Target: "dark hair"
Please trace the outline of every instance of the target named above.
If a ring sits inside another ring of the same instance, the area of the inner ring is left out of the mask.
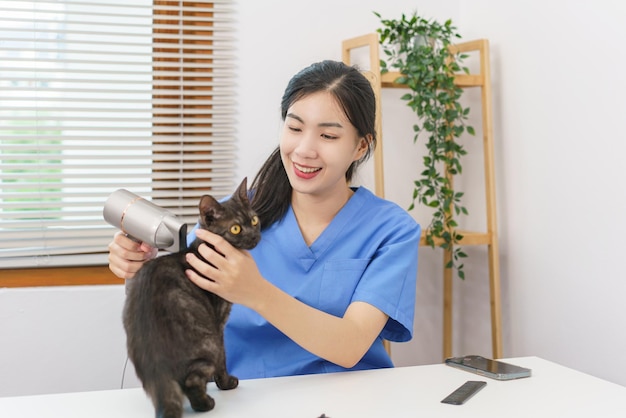
[[[361,159],[352,163],[345,174],[346,181],[351,181],[356,168],[370,156],[376,144],[375,122],[376,118],[376,99],[370,81],[356,68],[337,61],[326,60],[311,65],[294,75],[287,85],[281,101],[281,115],[284,122],[290,105],[311,94],[323,91],[331,93],[343,110],[347,118],[356,129],[359,136],[367,138],[367,150]],[[251,186],[254,194],[251,204],[259,217],[263,228],[267,228],[284,216],[290,204],[292,189],[282,162],[278,146],[271,154],[257,174]]]

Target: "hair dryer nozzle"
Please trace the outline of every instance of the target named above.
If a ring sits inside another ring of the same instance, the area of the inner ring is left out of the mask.
[[[103,210],[103,216],[105,221],[121,230],[131,237],[146,243],[155,248],[166,249],[172,251],[180,251],[186,248],[187,225],[182,222],[172,213],[139,196],[124,189],[119,189],[111,194],[105,203]]]

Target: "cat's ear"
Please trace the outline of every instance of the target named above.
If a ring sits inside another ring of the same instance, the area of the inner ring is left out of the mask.
[[[242,181],[238,187],[235,193],[238,197],[241,200],[245,202],[248,201],[247,186],[247,177],[244,177]]]
[[[201,199],[199,204],[199,208],[201,219],[206,220],[208,224],[209,222],[215,219],[218,219],[223,211],[223,209],[221,205],[216,199],[209,195],[204,195]]]

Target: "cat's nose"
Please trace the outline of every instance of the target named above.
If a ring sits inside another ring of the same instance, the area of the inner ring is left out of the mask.
[[[253,237],[240,244],[240,248],[242,249],[249,250],[253,248],[259,243],[260,239],[260,237]]]

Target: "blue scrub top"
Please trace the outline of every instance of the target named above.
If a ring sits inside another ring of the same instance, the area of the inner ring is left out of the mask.
[[[234,305],[225,328],[225,345],[228,372],[241,379],[320,373],[389,367],[393,365],[382,343],[383,339],[399,342],[411,340],[413,331],[418,247],[421,228],[410,215],[396,204],[377,197],[366,188],[360,187],[311,246],[307,246],[302,236],[294,214],[290,207],[283,219],[263,231],[260,243],[250,251],[262,275],[269,281],[298,300],[340,318],[352,302],[360,301],[372,304],[390,317],[378,338],[357,365],[350,370],[336,365],[310,353],[295,343],[254,311],[241,305]],[[188,236],[189,242],[195,238],[195,227]]]

